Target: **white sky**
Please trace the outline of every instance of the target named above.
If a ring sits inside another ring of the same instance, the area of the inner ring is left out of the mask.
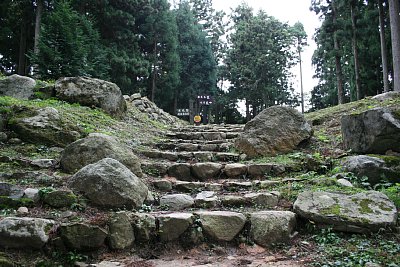
[[[309,46],[305,47],[303,54],[302,52],[303,72],[303,81],[304,91],[307,95],[317,83],[312,77],[314,73],[311,62],[311,59],[313,52],[316,48],[316,44],[312,41],[312,37],[315,31],[321,24],[316,14],[308,10],[311,4],[311,0],[249,0],[245,1],[241,0],[213,0],[213,5],[216,10],[224,10],[228,15],[232,9],[245,2],[256,11],[260,9],[264,10],[269,16],[273,16],[282,22],[287,22],[292,25],[297,22],[303,23],[306,32],[308,36],[308,42]],[[296,91],[300,92],[299,66],[296,66],[293,72],[298,75],[293,82]],[[306,107],[308,101],[306,96]]]

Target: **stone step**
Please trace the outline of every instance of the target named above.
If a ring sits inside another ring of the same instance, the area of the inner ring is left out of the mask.
[[[212,131],[214,132],[177,132],[167,133],[166,136],[170,138],[176,139],[193,140],[208,140],[206,141],[219,140],[232,139],[237,138],[240,134],[240,132],[216,132]]]
[[[233,144],[229,142],[223,142],[222,140],[217,144],[211,142],[215,142],[216,141],[211,141],[206,143],[202,142],[165,142],[156,144],[155,147],[162,150],[182,151],[193,152],[199,151],[218,152],[226,152],[230,150],[233,146]]]
[[[190,193],[202,191],[227,192],[250,192],[256,190],[264,190],[285,183],[285,181],[275,180],[254,180],[250,181],[240,180],[223,180],[215,180],[211,182],[200,182],[192,181],[194,182],[178,180],[170,179],[156,179],[152,181],[152,185],[157,189],[164,192],[173,192]]]
[[[126,212],[135,231],[135,236],[136,242],[140,243],[163,242],[163,243],[177,241],[194,246],[199,245],[204,242],[204,238],[207,238],[207,242],[235,242],[239,238],[250,240],[261,246],[266,247],[278,243],[287,243],[289,242],[296,227],[296,217],[294,213],[289,211],[276,211],[266,210],[254,212],[245,212],[195,210],[188,212],[161,212],[139,213]]]
[[[181,132],[213,132],[217,131],[222,132],[239,131],[239,132],[243,131],[244,127],[244,125],[202,125],[198,126],[183,126],[170,129],[174,132],[180,131]]]
[[[280,193],[276,191],[261,191],[255,192],[251,191],[251,188],[245,188],[250,190],[234,192],[235,193],[218,190],[220,188],[215,184],[203,185],[208,187],[209,190],[203,190],[200,188],[191,191],[190,194],[186,193],[172,193],[164,195],[159,199],[159,206],[152,206],[155,208],[166,210],[176,211],[188,209],[195,207],[196,208],[205,208],[209,209],[214,208],[244,207],[248,207],[252,209],[271,208],[278,206],[280,197]],[[153,185],[157,188],[163,190],[168,189],[169,184],[167,180],[159,180],[153,181]],[[233,188],[226,184],[221,185],[227,189]],[[243,186],[239,182],[235,185]]]
[[[59,231],[55,231],[52,237],[60,240],[57,244],[66,245],[73,251],[94,251],[99,250],[104,251],[105,244],[112,250],[120,250],[129,248],[134,244],[139,247],[151,244],[177,242],[193,247],[205,243],[231,242],[237,245],[245,240],[253,241],[259,245],[266,247],[275,243],[290,242],[291,236],[296,226],[296,215],[289,211],[273,211],[267,210],[247,213],[241,212],[196,210],[188,212],[147,212],[141,209],[141,212],[122,211],[111,214],[105,225],[98,225],[88,222],[75,222],[63,223],[47,219],[23,217],[3,217],[0,226],[0,239],[4,248],[31,249],[42,249],[51,240],[48,231],[53,225],[61,224]]]
[[[209,161],[230,162],[238,162],[240,159],[240,155],[236,153],[220,152],[199,151],[195,152],[174,152],[155,150],[148,150],[139,152],[144,156],[154,159],[163,159],[171,161],[193,161],[204,162]]]
[[[246,164],[234,163],[224,164],[212,162],[192,163],[173,163],[165,161],[156,161],[158,162],[148,161],[142,161],[142,171],[152,176],[162,176],[167,175],[183,181],[207,181],[207,180],[225,177],[233,179],[236,178],[242,178],[265,179],[266,176],[278,176],[284,174],[290,168],[283,165],[267,163],[254,163]]]

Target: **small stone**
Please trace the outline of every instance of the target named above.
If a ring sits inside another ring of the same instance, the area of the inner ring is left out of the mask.
[[[174,194],[172,195],[167,195],[160,198],[160,205],[162,206],[166,206],[171,210],[181,210],[193,206],[194,202],[193,198],[191,196],[184,194]]]
[[[10,138],[8,141],[9,144],[17,145],[22,143],[22,140],[18,138]]]
[[[169,214],[161,215],[158,217],[160,232],[159,231],[161,241],[170,241],[178,239],[180,235],[184,233],[193,222],[193,214],[187,213],[173,213]]]
[[[56,160],[52,159],[39,159],[35,160],[32,160],[31,163],[32,166],[40,168],[49,168],[53,167],[56,163]]]
[[[172,190],[172,185],[171,181],[164,179],[160,180],[153,181],[153,185],[158,189],[164,191],[168,191]]]
[[[25,215],[29,213],[29,211],[27,207],[19,207],[17,211],[17,213],[21,215]]]
[[[39,189],[33,188],[28,188],[24,190],[24,196],[22,197],[26,198],[31,199],[36,202],[39,201]]]
[[[353,187],[352,183],[345,179],[339,179],[335,182],[337,182],[337,184],[345,187]]]
[[[6,133],[4,132],[0,132],[0,142],[4,142],[3,143],[7,141],[8,138]]]

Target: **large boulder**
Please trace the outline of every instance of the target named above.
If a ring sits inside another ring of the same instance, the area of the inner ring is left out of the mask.
[[[400,158],[397,159],[397,168],[389,166],[386,163],[384,159],[388,158],[392,159],[397,157],[382,156],[381,158],[371,156],[361,155],[347,157],[342,164],[345,171],[351,172],[355,174],[359,178],[367,177],[370,184],[376,184],[386,180],[393,182],[400,182]]]
[[[250,213],[250,221],[251,223],[250,234],[252,238],[258,245],[262,246],[266,246],[278,243],[286,243],[290,241],[290,237],[296,225],[296,216],[293,212],[287,211],[261,211],[261,212]]]
[[[85,251],[94,250],[100,248],[104,243],[107,236],[107,231],[97,226],[85,224],[86,223],[70,223],[68,224],[61,224],[60,231],[61,237],[65,245],[69,248],[75,250],[81,251]]]
[[[300,216],[316,223],[320,225],[333,227],[333,229],[340,231],[361,233],[363,232],[378,231],[382,228],[393,227],[396,225],[397,217],[397,212],[396,207],[393,202],[389,200],[385,194],[375,191],[370,191],[349,195],[337,193],[323,192],[317,192],[307,191],[300,194],[294,204],[294,211]]]
[[[274,106],[264,110],[245,125],[243,133],[235,140],[235,148],[251,157],[262,156],[273,156],[279,153],[285,153],[290,152],[298,147],[303,142],[308,140],[312,135],[313,131],[311,127],[304,118],[304,116],[294,109],[288,107]]]
[[[78,103],[82,105],[92,107],[92,106],[101,108],[108,114],[116,116],[121,116],[127,109],[126,103],[123,97],[120,89],[116,84],[99,79],[84,77],[65,77],[56,81],[55,88],[57,98],[72,103]]]
[[[3,79],[0,80],[0,96],[8,96],[20,99],[29,99],[33,97],[34,95],[34,89],[36,85],[36,81],[34,79],[27,77],[15,74]]]
[[[117,160],[109,158],[105,158],[93,164],[90,164],[84,167],[71,177],[69,184],[72,190],[81,193],[90,200],[92,204],[102,207],[113,208],[137,208],[141,207],[148,194],[148,188],[141,180],[126,167]]]
[[[47,107],[36,110],[26,109],[18,110],[14,110],[14,116],[9,120],[8,124],[9,128],[17,134],[19,138],[29,143],[40,144],[51,146],[55,146],[64,147],[78,139],[80,136],[79,130],[77,127],[70,124],[62,119],[58,111],[55,108]]]
[[[60,159],[61,166],[65,171],[71,173],[76,171],[87,165],[98,161],[104,158],[112,158],[119,161],[131,170],[135,174],[140,177],[142,176],[141,166],[138,157],[134,155],[132,151],[127,147],[118,142],[115,138],[104,134],[97,133],[93,133],[85,138],[76,141],[65,148],[61,156],[61,161]]]
[[[49,238],[49,233],[52,227],[55,223],[54,221],[45,219],[37,218],[26,218],[8,217],[0,220],[0,246],[7,248],[24,248],[41,249],[47,242]]]
[[[341,120],[341,124],[344,146],[356,153],[370,153],[383,154],[389,150],[400,152],[400,110],[395,111],[387,108],[378,108],[370,110],[357,114],[344,115]]]
[[[200,211],[195,214],[199,216],[202,228],[206,235],[217,241],[232,241],[243,228],[246,222],[246,218],[243,214],[234,212],[224,211]]]

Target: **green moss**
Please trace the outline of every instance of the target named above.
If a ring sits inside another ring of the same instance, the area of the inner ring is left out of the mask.
[[[375,157],[384,160],[386,165],[389,167],[396,167],[400,166],[400,157],[396,156],[379,155],[377,154],[370,154],[367,156]]]
[[[321,210],[320,211],[321,214],[326,215],[335,215],[339,216],[341,213],[341,209],[339,204],[335,204],[331,206],[323,209]]]
[[[19,207],[23,206],[26,207],[30,207],[34,206],[34,201],[31,199],[26,198],[22,198],[16,199],[5,196],[0,196],[0,209],[18,208]]]
[[[362,199],[359,203],[359,210],[361,213],[362,214],[369,214],[373,213],[373,211],[369,206],[372,202],[371,200],[367,199]]]

